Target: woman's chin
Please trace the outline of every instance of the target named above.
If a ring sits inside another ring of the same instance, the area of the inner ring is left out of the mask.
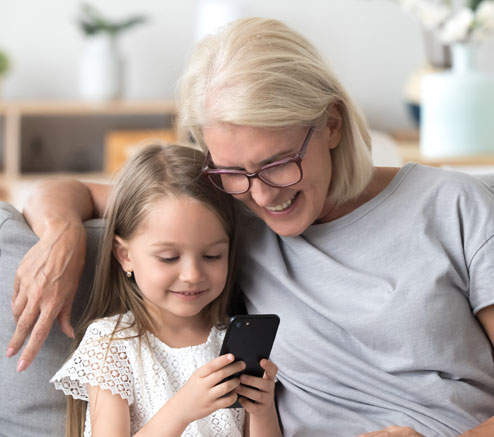
[[[289,220],[279,221],[281,220],[274,220],[270,217],[269,219],[263,218],[265,222],[270,228],[272,231],[281,236],[288,237],[294,237],[299,235],[303,233],[307,228],[311,224],[305,222],[302,218],[297,218],[295,217]]]

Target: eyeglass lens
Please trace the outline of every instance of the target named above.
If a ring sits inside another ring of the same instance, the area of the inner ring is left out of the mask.
[[[258,174],[258,176],[263,182],[276,187],[282,187],[292,185],[300,181],[301,177],[301,173],[299,165],[295,162],[289,162],[261,170]],[[209,174],[210,179],[216,186],[229,193],[241,193],[246,192],[249,188],[249,182],[248,177],[242,174]]]

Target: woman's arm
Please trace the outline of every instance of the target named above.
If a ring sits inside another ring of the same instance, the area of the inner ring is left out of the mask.
[[[30,334],[29,340],[18,361],[17,371],[24,371],[34,359],[49,333],[54,320],[57,318],[63,332],[73,338],[73,331],[70,321],[70,312],[84,263],[86,244],[86,239],[83,220],[102,214],[106,201],[108,186],[93,184],[83,184],[77,181],[49,181],[38,186],[29,197],[23,212],[28,222],[40,240],[25,255],[16,272],[12,301],[12,309],[16,324],[16,329],[7,348],[7,356],[11,357],[18,352]]]
[[[479,321],[485,330],[494,348],[494,304],[479,311],[477,315]]]
[[[421,436],[417,432],[410,428],[393,426],[383,430],[362,434],[358,437],[406,437]],[[491,342],[494,347],[494,304],[480,311],[477,315],[479,321],[484,328]],[[463,437],[490,437],[494,436],[494,411],[492,411],[493,417],[480,425],[462,434]]]
[[[477,316],[480,323],[483,327],[494,348],[494,304],[485,308],[478,312]],[[467,437],[489,437],[494,435],[494,410],[492,413],[493,417],[488,420],[480,425],[471,430],[461,435]]]

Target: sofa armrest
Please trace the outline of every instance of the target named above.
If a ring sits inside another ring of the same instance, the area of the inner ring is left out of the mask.
[[[0,420],[1,426],[0,435],[13,436],[59,436],[64,434],[65,410],[65,397],[62,392],[54,390],[49,381],[67,357],[70,348],[71,340],[62,333],[56,321],[47,339],[31,366],[21,374],[16,373],[17,356],[7,359],[5,355],[8,343],[15,329],[15,325],[10,309],[13,283],[16,270],[24,255],[38,240],[19,211],[7,202],[0,202],[0,308],[4,309],[0,321]],[[89,220],[85,225],[87,236],[87,250],[84,269],[72,311],[72,323],[77,322],[87,301],[92,285],[99,241],[103,228],[103,220]]]

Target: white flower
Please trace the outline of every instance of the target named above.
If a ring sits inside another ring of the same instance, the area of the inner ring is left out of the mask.
[[[401,0],[401,3],[404,9],[415,15],[426,29],[434,29],[441,25],[444,21],[451,13],[451,8],[441,2],[435,2],[427,0]]]
[[[418,6],[418,11],[419,17],[425,28],[432,30],[436,28],[442,24],[448,17],[451,13],[451,9],[447,6],[442,4],[431,4],[426,1],[422,1]]]
[[[416,17],[421,23],[424,28],[436,32],[437,36],[443,43],[448,44],[459,42],[480,41],[484,41],[490,38],[494,37],[494,0],[487,0],[481,1],[475,12],[471,8],[466,6],[459,9],[454,5],[458,5],[458,1],[446,0],[394,0],[399,2],[403,8]],[[463,0],[463,4],[471,5],[471,1]]]
[[[484,41],[490,37],[494,36],[494,1],[483,1],[479,6],[476,11],[475,16],[475,25],[472,34],[472,39],[475,41]]]
[[[449,19],[446,22],[439,32],[439,38],[445,43],[461,42],[466,41],[474,22],[475,16],[473,12],[470,8],[462,8]]]

